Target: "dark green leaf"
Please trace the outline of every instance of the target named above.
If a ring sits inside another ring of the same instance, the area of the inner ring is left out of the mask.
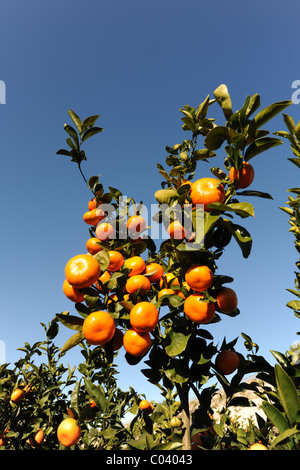
[[[67,156],[71,156],[71,155],[70,151],[69,151],[65,149],[61,149],[57,151],[56,154],[61,155]]]
[[[72,126],[65,124],[64,127],[64,129],[69,135],[73,140],[76,149],[79,150],[79,143],[78,136],[76,131]]]
[[[226,211],[233,212],[244,218],[250,216],[254,216],[254,210],[253,205],[247,202],[243,202],[245,203],[232,203],[228,204],[216,203],[209,204],[208,208],[222,211]]]
[[[205,144],[206,148],[213,151],[221,147],[224,142],[224,141],[229,139],[229,131],[227,127],[221,126],[217,126],[212,129],[209,132],[206,137],[204,141],[204,146]]]
[[[279,139],[269,137],[265,137],[265,138],[258,139],[251,143],[248,147],[245,153],[244,160],[248,161],[257,155],[264,152],[269,149],[271,148],[282,144],[282,141]]]
[[[84,337],[83,333],[84,332],[80,331],[76,333],[67,340],[61,350],[62,353],[65,352],[74,347],[83,341]]]
[[[90,127],[93,127],[95,123],[100,116],[101,115],[94,115],[87,118],[83,121],[82,128],[82,132],[83,132]]]
[[[82,330],[83,320],[84,322],[83,318],[77,317],[73,315],[56,314],[56,316],[63,325],[71,329],[80,331]]]
[[[95,135],[103,131],[105,129],[97,127],[92,127],[94,128],[91,128],[86,131],[85,132],[82,137],[82,142],[86,141],[86,140],[94,135]]]
[[[254,122],[256,127],[258,128],[260,127],[286,108],[287,107],[292,104],[292,101],[288,100],[283,100],[285,101],[276,102],[266,107],[259,112],[254,118]]]
[[[275,366],[275,374],[277,386],[281,402],[290,424],[293,426],[297,421],[297,415],[300,410],[300,402],[297,390],[292,380],[284,370],[282,367],[277,364]]]
[[[105,396],[105,393],[101,385],[97,385],[95,384],[90,380],[85,379],[85,384],[86,390],[90,398],[94,399],[94,400],[99,408],[100,408],[102,412],[105,412],[107,408],[108,404],[107,400]]]
[[[81,120],[80,119],[75,112],[70,109],[68,112],[79,133],[81,132],[82,124]]]
[[[251,196],[259,197],[267,199],[273,199],[271,195],[267,193],[262,192],[253,190],[246,190],[242,191],[236,192],[236,195]]]

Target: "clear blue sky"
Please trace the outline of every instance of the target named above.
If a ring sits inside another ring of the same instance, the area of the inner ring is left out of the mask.
[[[82,220],[90,195],[73,163],[55,152],[65,144],[64,122],[69,122],[67,111],[71,108],[83,118],[92,114],[101,114],[98,124],[106,130],[86,144],[87,160],[83,167],[87,176],[101,173],[104,185],[117,187],[125,194],[148,204],[155,203],[154,193],[162,181],[155,164],[165,162],[165,146],[180,142],[188,136],[181,129],[179,108],[186,104],[196,106],[222,82],[228,86],[235,110],[241,107],[247,94],[260,93],[263,107],[278,100],[291,99],[293,81],[300,79],[299,60],[299,3],[295,1],[253,1],[248,4],[234,0],[228,3],[218,0],[212,3],[189,0],[142,1],[64,0],[50,2],[11,0],[1,4],[0,55],[0,79],[6,83],[6,105],[0,105],[1,204],[1,267],[0,274],[1,296],[1,339],[6,345],[6,360],[12,363],[20,357],[17,347],[45,338],[40,322],[48,323],[55,314],[65,310],[75,313],[73,304],[62,293],[65,265],[69,258],[84,251],[89,229]],[[285,289],[294,287],[294,271],[297,254],[293,246],[293,236],[289,233],[288,216],[278,209],[287,199],[286,189],[299,185],[299,173],[287,159],[291,154],[289,145],[285,144],[253,159],[256,175],[252,188],[272,193],[274,201],[252,198],[256,215],[254,219],[238,220],[249,230],[254,240],[252,254],[246,261],[233,241],[219,263],[219,272],[233,276],[241,313],[236,319],[225,317],[221,323],[210,328],[217,341],[222,342],[224,335],[229,341],[244,332],[260,345],[260,353],[272,362],[271,349],[285,352],[298,337],[299,322],[285,305],[292,297]],[[138,391],[158,400],[158,391],[119,357],[116,362],[122,365],[118,383],[124,388],[133,384]],[[55,343],[61,347],[72,332],[62,327]],[[297,123],[300,119],[300,105],[292,105],[287,111]],[[285,128],[280,115],[267,127],[272,131]],[[198,166],[197,177],[210,176],[210,164]],[[64,358],[71,363],[79,361],[75,349]],[[222,165],[222,150],[212,164]],[[236,346],[242,353],[246,352],[241,338]]]

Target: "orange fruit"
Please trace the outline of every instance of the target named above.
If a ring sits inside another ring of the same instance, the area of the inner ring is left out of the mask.
[[[164,288],[160,290],[158,294],[158,298],[160,298],[165,295],[174,295],[175,293],[176,292],[172,289],[168,288]]]
[[[134,215],[130,217],[129,218],[127,222],[127,228],[131,238],[135,238],[134,239],[139,237],[140,233],[144,231],[146,227],[146,222],[144,218],[140,215]]]
[[[107,269],[112,272],[114,272],[119,271],[121,267],[124,263],[124,259],[122,254],[118,251],[113,250],[109,251],[108,250],[109,259],[110,259],[108,268]]]
[[[214,278],[212,271],[208,267],[204,265],[196,265],[190,267],[186,272],[185,276],[185,280],[188,286],[197,292],[201,292],[206,290],[212,286]]]
[[[97,225],[95,232],[97,238],[102,241],[106,241],[110,239],[114,239],[116,234],[115,235],[115,230],[113,226],[110,223],[104,222]]]
[[[138,274],[142,274],[144,272],[145,268],[145,261],[139,256],[132,256],[134,257],[127,258],[124,262],[125,266],[130,270],[131,270],[128,275],[130,277]]]
[[[75,256],[68,261],[65,267],[65,276],[68,283],[77,288],[80,289],[87,287],[89,287],[97,281],[101,273],[100,266],[98,262],[92,255],[88,254],[81,254]]]
[[[205,324],[210,322],[214,316],[215,312],[215,304],[212,302],[207,302],[203,300],[203,296],[199,294],[192,294],[187,297],[184,303],[184,312],[187,317],[191,320],[198,324]]]
[[[187,235],[187,231],[183,226],[178,220],[174,220],[176,221],[171,222],[167,229],[167,231],[170,237],[176,239],[184,239]]]
[[[268,448],[261,443],[259,442],[257,443],[255,443],[251,445],[248,449],[249,450],[268,450]]]
[[[63,287],[63,291],[67,298],[74,302],[78,303],[79,302],[83,302],[84,300],[84,293],[79,289],[69,284],[67,280],[64,280]]]
[[[101,203],[97,197],[95,197],[91,199],[90,200],[88,203],[88,210],[91,211],[97,208]]]
[[[145,273],[147,276],[150,282],[153,283],[158,282],[163,275],[164,275],[164,271],[163,267],[160,264],[154,262],[147,264],[145,267]]]
[[[97,311],[91,313],[85,318],[82,329],[83,333],[85,337],[88,342],[94,345],[99,345],[103,346],[113,338],[115,331],[115,324],[114,320],[108,312],[104,311]]]
[[[22,389],[18,388],[12,392],[10,399],[15,403],[18,403],[24,398],[25,394],[25,393]]]
[[[0,436],[0,447],[6,445],[8,441],[8,437],[7,439],[6,434],[7,434],[9,430],[7,427],[2,434]]]
[[[104,249],[99,245],[99,239],[95,237],[92,237],[88,239],[86,243],[86,247],[88,252],[93,255]]]
[[[73,418],[67,418],[62,421],[58,427],[57,432],[57,436],[60,443],[64,446],[68,447],[77,444],[81,436],[81,429],[79,425],[75,419]]]
[[[111,273],[110,275],[109,271],[105,271],[99,278],[95,283],[95,285],[102,293],[103,291],[102,284],[106,283],[111,277]],[[100,284],[99,282],[100,280]]]
[[[41,429],[39,429],[33,436],[29,438],[27,442],[33,447],[36,447],[37,444],[40,445],[43,443],[45,436],[44,431]]]
[[[231,182],[235,181],[238,183],[237,187],[242,189],[246,188],[251,185],[252,182],[255,174],[253,166],[247,162],[243,162],[242,167],[241,175],[239,177],[239,172],[233,167],[232,166],[229,172],[229,178]]]
[[[149,350],[151,346],[152,342],[151,338],[149,333],[141,333],[133,329],[130,329],[125,332],[123,339],[123,344],[125,349],[127,353],[133,356],[144,356]]]
[[[163,288],[165,284],[164,280],[165,282],[166,280],[167,285],[171,287],[177,285],[179,286],[180,284],[178,278],[171,272],[169,272],[165,274],[164,275],[160,280],[159,283],[160,288]]]
[[[229,375],[235,371],[238,367],[240,362],[239,357],[234,351],[230,350],[222,350],[217,356],[215,362],[216,369],[223,375]]]
[[[83,219],[87,224],[95,226],[96,225],[103,219],[106,217],[105,212],[100,209],[93,209],[93,210],[85,212],[83,216]]]
[[[152,405],[148,400],[141,400],[141,402],[139,404],[139,409],[144,413],[148,415],[152,413],[154,409],[153,403]]]
[[[147,291],[151,289],[151,284],[148,278],[141,274],[140,274],[129,277],[126,283],[125,288],[128,293],[136,293],[141,289],[140,293],[143,295]]]
[[[195,181],[192,185],[190,194],[193,204],[204,204],[204,211],[209,211],[208,205],[212,203],[217,202],[223,203],[225,199],[225,191],[224,187],[220,183],[218,179],[214,178],[202,178]]]
[[[140,333],[144,333],[152,331],[158,323],[159,316],[159,312],[154,304],[146,301],[142,301],[134,305],[134,306],[130,311],[130,323],[133,328]]]
[[[216,301],[219,308],[222,312],[227,313],[231,313],[235,311],[237,307],[238,301],[235,291],[233,289],[226,287],[222,287],[218,292],[217,294]]]
[[[123,345],[123,339],[124,335],[123,331],[118,328],[116,328],[115,331],[115,333],[113,337],[113,350],[116,351],[120,349]]]
[[[94,409],[93,408],[97,407],[97,405],[94,399],[90,399],[88,403],[90,407],[90,408]]]

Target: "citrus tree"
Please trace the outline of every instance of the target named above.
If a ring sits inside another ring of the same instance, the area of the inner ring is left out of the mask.
[[[217,263],[225,248],[233,240],[239,244],[243,258],[247,258],[251,252],[252,238],[246,228],[235,220],[254,216],[254,207],[244,197],[259,197],[271,199],[270,194],[248,188],[254,180],[254,166],[248,162],[262,153],[282,143],[280,136],[270,136],[264,125],[289,105],[290,101],[276,102],[260,110],[260,95],[247,96],[241,109],[234,111],[226,85],[221,85],[197,107],[183,106],[182,129],[191,135],[178,144],[166,147],[166,166],[156,164],[163,179],[161,188],[154,191],[158,209],[152,221],[161,224],[169,235],[158,247],[147,231],[147,220],[143,216],[144,206],[130,198],[124,198],[120,190],[103,184],[99,176],[85,177],[81,165],[86,156],[82,146],[86,140],[104,129],[94,126],[99,116],[91,116],[82,121],[73,111],[69,111],[73,124],[65,126],[68,148],[59,150],[58,154],[68,156],[77,165],[91,194],[83,221],[89,225],[89,236],[86,243],[87,253],[77,254],[66,264],[64,290],[79,315],[64,312],[56,316],[55,320],[76,331],[62,348],[64,352],[84,342],[102,352],[112,361],[114,354],[123,353],[129,365],[135,367],[143,360],[147,366],[142,373],[165,394],[178,398],[180,406],[168,407],[167,422],[180,414],[181,422],[169,443],[170,433],[161,431],[153,439],[151,425],[142,429],[140,448],[154,448],[158,447],[191,449],[194,437],[211,426],[211,398],[215,391],[215,386],[204,388],[209,378],[216,377],[231,400],[244,374],[260,368],[258,362],[248,360],[235,350],[236,339],[215,344],[209,325],[239,314],[237,293],[226,285],[234,280],[229,274],[219,273]],[[211,159],[216,157],[217,149],[225,156],[220,164],[210,168],[211,177],[199,177],[198,164],[204,168]],[[222,108],[225,123],[219,124],[208,115],[214,103]],[[199,399],[199,406],[192,416],[188,405],[191,391]],[[116,349],[117,338],[121,338],[121,349]],[[236,372],[230,383],[226,378]]]

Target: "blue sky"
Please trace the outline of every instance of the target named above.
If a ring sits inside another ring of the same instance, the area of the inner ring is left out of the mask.
[[[90,195],[75,166],[65,157],[55,155],[58,149],[65,146],[64,122],[70,122],[67,112],[70,108],[82,117],[101,113],[98,123],[105,131],[85,144],[88,161],[83,166],[86,176],[102,174],[103,185],[117,187],[125,194],[150,205],[161,182],[155,163],[165,163],[165,146],[181,142],[188,135],[182,131],[179,108],[186,104],[196,106],[222,83],[227,84],[235,110],[241,107],[247,94],[260,93],[262,107],[280,100],[291,99],[293,81],[300,79],[298,60],[299,3],[295,1],[253,1],[248,5],[234,0],[228,3],[217,0],[212,3],[191,0],[139,1],[65,0],[48,2],[11,0],[1,4],[0,57],[0,79],[6,83],[6,104],[0,105],[1,206],[1,337],[6,346],[6,360],[12,363],[20,357],[17,347],[45,338],[39,322],[48,323],[56,313],[69,309],[74,314],[74,305],[61,293],[65,265],[69,258],[85,250],[89,230],[82,220]],[[298,338],[299,322],[285,305],[292,297],[285,289],[294,287],[294,271],[297,254],[293,246],[293,236],[289,233],[288,216],[278,209],[287,199],[286,189],[299,185],[299,173],[287,159],[292,154],[287,143],[253,159],[256,174],[253,189],[268,191],[273,197],[273,201],[254,198],[255,218],[241,221],[254,238],[251,256],[246,261],[233,241],[219,263],[219,271],[235,278],[232,286],[237,292],[241,314],[233,319],[225,317],[221,323],[210,327],[216,341],[232,340],[244,332],[260,345],[260,353],[272,362],[271,349],[283,352]],[[137,391],[159,399],[157,390],[123,360],[121,354],[116,361],[122,366],[118,381],[123,388],[134,385]],[[210,176],[210,163],[198,166],[196,177]],[[297,123],[300,119],[300,106],[293,104],[287,111]],[[279,116],[266,127],[271,131],[285,129]],[[60,347],[70,335],[70,330],[62,328],[56,342]],[[72,364],[78,362],[78,353],[74,350],[64,358]],[[222,149],[212,164],[222,165]],[[242,338],[237,345],[240,352],[245,353]]]

